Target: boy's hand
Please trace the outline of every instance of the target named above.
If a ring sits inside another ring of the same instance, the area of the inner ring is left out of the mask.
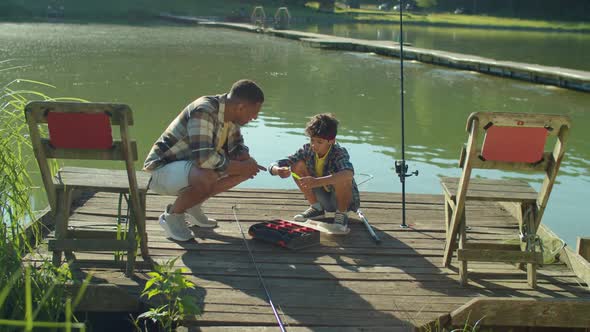
[[[318,179],[317,179],[314,177],[308,176],[304,176],[306,177],[301,177],[300,181],[299,179],[299,184],[305,189],[311,189],[320,186]]]
[[[291,172],[289,168],[287,167],[277,167],[275,166],[274,170],[276,175],[280,176],[282,178],[286,178],[290,176],[291,174]]]

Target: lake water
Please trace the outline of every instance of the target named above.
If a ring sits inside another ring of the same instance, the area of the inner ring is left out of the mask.
[[[56,85],[55,89],[40,89],[55,97],[65,96],[82,98],[92,101],[128,103],[134,111],[135,123],[132,133],[138,142],[141,162],[155,140],[184,106],[199,96],[225,92],[238,78],[253,78],[263,87],[267,99],[259,118],[244,129],[245,140],[255,158],[264,165],[293,152],[308,140],[302,131],[309,116],[322,112],[334,112],[341,122],[338,140],[348,148],[357,173],[373,174],[374,179],[361,186],[361,191],[400,192],[401,187],[393,166],[395,160],[400,158],[400,80],[399,61],[370,54],[330,51],[308,48],[295,41],[236,31],[197,27],[48,24],[0,24],[0,59],[11,59],[10,64],[28,66],[17,70],[0,71],[0,83],[20,77]],[[589,214],[590,143],[584,129],[590,127],[590,94],[406,61],[405,73],[406,129],[406,152],[410,170],[419,170],[421,175],[407,179],[408,193],[441,194],[438,176],[459,176],[457,161],[462,144],[466,142],[465,121],[472,111],[490,111],[568,114],[572,118],[573,126],[566,154],[543,221],[573,246],[576,236],[590,236]],[[262,174],[241,186],[260,188],[295,188],[293,182]],[[492,171],[475,171],[476,175],[525,179],[538,189],[542,180],[540,175]],[[565,53],[565,68],[572,64],[575,49]]]

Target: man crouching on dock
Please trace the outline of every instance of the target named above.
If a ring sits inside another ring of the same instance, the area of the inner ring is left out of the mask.
[[[248,80],[241,80],[234,83],[229,93],[215,96],[204,96],[197,99],[183,109],[154,144],[144,164],[144,170],[151,173],[150,189],[160,194],[178,196],[173,204],[169,204],[159,219],[159,223],[169,237],[178,241],[188,241],[194,237],[186,222],[202,227],[216,227],[217,221],[207,217],[201,209],[201,204],[209,198],[254,177],[260,170],[265,170],[249,154],[239,128],[257,117],[264,99],[264,94],[255,82]]]

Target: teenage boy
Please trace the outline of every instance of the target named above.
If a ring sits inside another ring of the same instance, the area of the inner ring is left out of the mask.
[[[325,217],[325,212],[335,212],[333,224],[326,224],[326,228],[335,233],[348,233],[348,211],[355,211],[359,208],[360,200],[358,189],[353,177],[354,169],[349,157],[347,150],[336,142],[338,122],[332,113],[314,115],[306,125],[305,132],[311,142],[306,144],[295,153],[270,165],[269,170],[270,174],[286,178],[292,176],[310,205],[304,212],[295,215],[294,220],[301,222],[311,219],[319,219]]]

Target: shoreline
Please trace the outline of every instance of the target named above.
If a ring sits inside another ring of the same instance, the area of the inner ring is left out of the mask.
[[[538,84],[549,85],[582,92],[590,92],[590,72],[565,68],[540,65],[510,61],[502,61],[469,54],[464,54],[409,46],[404,48],[404,59],[413,60],[428,64],[442,66],[460,70],[471,71]],[[373,53],[383,56],[398,58],[401,56],[401,51],[398,43],[387,41],[365,40],[291,30],[280,30],[269,28],[263,28],[249,24],[209,21],[202,18],[186,16],[178,16],[162,13],[159,18],[185,24],[232,29],[245,32],[266,34],[282,38],[296,40],[301,42],[308,46],[322,49],[352,51],[356,52]]]

